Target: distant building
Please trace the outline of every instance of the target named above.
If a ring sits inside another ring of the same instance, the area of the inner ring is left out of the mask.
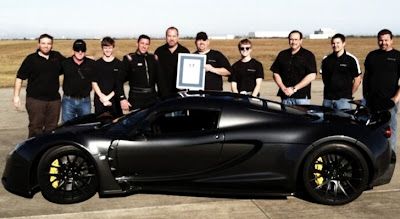
[[[314,31],[314,34],[310,34],[309,37],[311,39],[327,39],[335,35],[337,32],[336,30],[328,28],[321,28],[321,29]]]
[[[258,31],[256,32],[249,32],[248,37],[253,38],[287,38],[290,32],[291,31]]]
[[[224,36],[211,36],[208,38],[213,39],[234,39],[234,35],[228,35]]]

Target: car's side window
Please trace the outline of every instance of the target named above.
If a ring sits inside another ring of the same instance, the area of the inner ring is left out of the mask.
[[[152,133],[155,134],[180,133],[185,132],[190,132],[210,130],[216,129],[220,113],[221,112],[214,110],[185,109],[187,110],[178,110],[170,111],[159,113],[152,119],[151,125]]]

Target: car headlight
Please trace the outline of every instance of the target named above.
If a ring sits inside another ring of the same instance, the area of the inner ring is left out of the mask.
[[[36,140],[36,137],[32,137],[26,140],[21,142],[22,143],[17,144],[14,150],[12,150],[12,152],[17,150],[25,144],[29,142],[32,142],[35,138]]]

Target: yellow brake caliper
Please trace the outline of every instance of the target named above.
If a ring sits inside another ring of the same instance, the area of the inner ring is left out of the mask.
[[[60,167],[59,164],[59,163],[58,159],[57,159],[53,161],[51,165],[49,173],[52,174],[58,174],[58,168],[56,167]],[[50,176],[50,182],[52,182],[52,186],[55,188],[58,188],[59,182],[57,179],[56,181],[57,177],[55,176]]]
[[[317,185],[321,185],[322,184],[324,179],[322,178],[320,173],[315,173],[313,174],[317,177],[315,181]],[[323,165],[321,164],[315,164],[315,169],[321,171],[323,167]],[[318,162],[322,163],[323,162],[322,157],[320,157],[318,158],[316,163]]]

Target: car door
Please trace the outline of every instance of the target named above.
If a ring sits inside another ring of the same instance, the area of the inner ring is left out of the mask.
[[[218,110],[187,110],[170,110],[157,113],[147,118],[142,128],[133,136],[131,140],[120,140],[117,147],[117,157],[119,170],[126,174],[134,176],[138,178],[179,176],[206,171],[213,168],[217,163],[221,152],[224,135],[217,128],[218,121],[220,113]]]

